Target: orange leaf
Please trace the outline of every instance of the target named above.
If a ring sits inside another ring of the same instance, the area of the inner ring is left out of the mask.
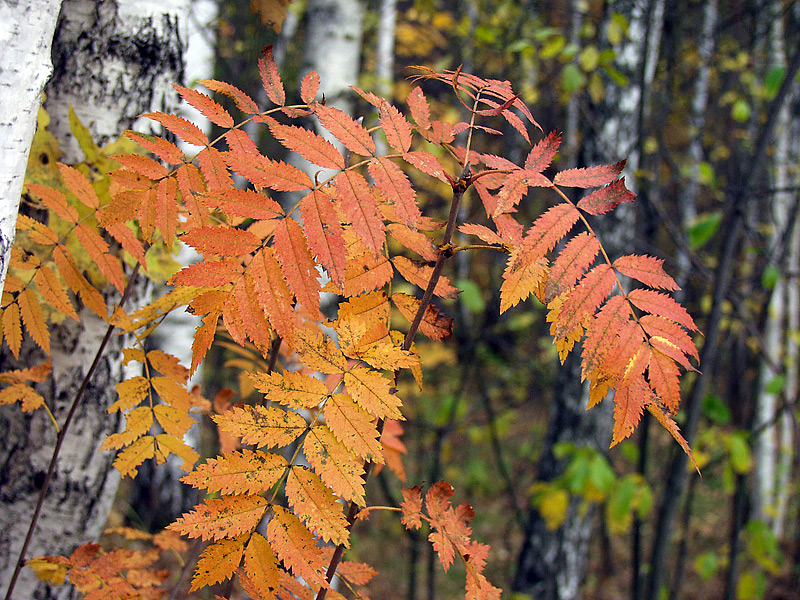
[[[617,388],[614,397],[615,408],[614,413],[614,427],[612,441],[612,447],[630,436],[638,423],[641,417],[643,407],[653,401],[653,393],[642,376],[634,378],[629,384]]]
[[[150,390],[150,383],[148,379],[142,376],[135,376],[119,383],[114,386],[120,398],[106,409],[110,413],[129,409],[138,404],[147,397]]]
[[[59,191],[43,185],[34,183],[30,183],[26,185],[29,192],[39,197],[43,205],[54,212],[61,218],[70,223],[77,223],[80,217],[76,209],[68,204],[65,196]]]
[[[381,253],[385,239],[385,225],[379,211],[374,191],[363,176],[353,171],[341,171],[334,179],[337,194],[343,210],[352,224],[355,232],[360,238],[365,247],[376,256]]]
[[[32,289],[28,288],[20,293],[17,298],[17,302],[23,322],[28,333],[37,345],[40,346],[48,355],[50,348],[50,337],[40,303]]]
[[[388,102],[383,102],[380,107],[380,114],[379,119],[385,135],[390,146],[399,152],[407,152],[411,146],[412,136],[412,131],[411,126],[406,119],[398,109]]]
[[[552,186],[552,182],[546,177],[540,173],[532,170],[518,169],[507,175],[503,179],[503,184],[497,196],[497,203],[493,212],[492,216],[497,216],[504,213],[510,212],[520,201],[527,192],[529,187],[548,187]]]
[[[176,84],[172,84],[175,89],[186,102],[196,109],[213,123],[222,128],[229,128],[233,126],[234,122],[231,116],[224,108],[211,98],[197,91]]]
[[[403,153],[403,159],[419,170],[448,184],[452,184],[453,182],[449,175],[436,156],[428,152],[422,151],[413,151]]]
[[[53,270],[46,266],[42,265],[36,273],[35,280],[38,290],[47,302],[59,311],[76,320],[79,320],[74,308],[61,283]]]
[[[180,439],[168,434],[161,434],[156,436],[156,452],[155,456],[157,464],[164,464],[169,455],[173,454],[182,460],[181,468],[185,471],[190,471],[199,458],[198,454]]]
[[[195,404],[196,398],[180,384],[166,377],[159,376],[151,379],[153,387],[164,402],[184,412],[188,412]]]
[[[245,93],[236,87],[226,82],[214,80],[201,80],[197,82],[213,92],[221,93],[233,99],[239,110],[248,114],[254,114],[260,112],[257,104]]]
[[[692,331],[697,331],[697,328],[693,320],[684,307],[670,297],[664,294],[650,290],[642,289],[635,289],[628,294],[629,300],[638,308],[646,312],[666,318],[675,322]]]
[[[196,422],[193,418],[182,411],[173,407],[163,404],[158,404],[153,408],[153,412],[158,422],[166,434],[170,435],[176,438],[182,438],[185,434]]]
[[[274,161],[260,155],[245,154],[235,151],[230,151],[223,155],[228,166],[257,186],[262,186],[278,191],[300,191],[313,189],[314,185],[309,176],[298,168],[280,161]]]
[[[58,163],[59,171],[67,186],[84,205],[91,209],[98,209],[100,203],[97,195],[88,178],[75,168],[64,164]]]
[[[355,502],[361,506],[365,505],[363,474],[364,470],[361,461],[341,444],[337,440],[329,428],[325,426],[316,426],[310,429],[304,441],[303,449],[309,464],[326,485],[345,500]]]
[[[189,121],[183,118],[161,112],[155,112],[142,115],[158,122],[181,139],[192,145],[203,146],[207,146],[209,143],[208,139],[201,129]]]
[[[551,268],[545,287],[545,300],[549,301],[574,286],[576,282],[594,262],[600,249],[600,245],[596,237],[584,231],[571,239],[562,250]]]
[[[122,293],[125,287],[125,279],[120,260],[115,256],[108,253],[108,245],[100,236],[97,232],[85,223],[79,223],[75,229],[75,233],[81,245],[98,266],[101,272],[118,291]]]
[[[402,489],[403,500],[400,505],[403,515],[400,522],[408,529],[419,529],[422,524],[421,516],[423,503],[420,486],[415,486],[408,489]]]
[[[212,418],[222,430],[242,438],[242,443],[254,445],[258,448],[265,447],[282,447],[292,442],[308,428],[306,421],[299,414],[283,410],[274,406],[256,406],[235,407],[219,415],[213,415]]]
[[[210,254],[225,257],[234,257],[243,256],[251,253],[261,246],[261,240],[253,234],[245,230],[233,228],[225,225],[220,226],[210,226],[190,229],[187,233],[181,236],[181,240],[195,248],[204,255]]]
[[[501,286],[501,303],[500,310],[501,314],[529,297],[530,294],[536,292],[545,281],[548,274],[548,268],[546,259],[540,257],[530,261],[521,256],[521,249],[516,249],[509,257],[506,268],[503,274],[503,282]]]
[[[269,505],[268,501],[259,495],[235,495],[208,499],[202,504],[197,505],[193,511],[186,513],[166,528],[178,532],[190,538],[201,538],[205,541],[210,540],[231,539],[244,534],[252,532],[259,523]]]
[[[30,412],[44,405],[44,398],[28,385],[24,383],[16,383],[0,390],[0,406],[20,402],[22,412]]]
[[[239,259],[224,259],[216,262],[199,262],[184,268],[172,277],[169,282],[175,285],[184,286],[209,287],[215,287],[227,285],[242,274],[243,270]]]
[[[556,154],[561,142],[561,136],[555,131],[553,131],[535,145],[531,150],[527,156],[524,165],[524,169],[540,172],[544,171],[551,163]]]
[[[168,164],[181,164],[184,159],[184,154],[175,144],[156,136],[148,136],[132,131],[128,130],[124,132],[127,137],[141,146]]]
[[[206,181],[209,190],[224,190],[233,188],[233,182],[223,155],[220,151],[212,147],[208,147],[200,151],[197,156],[201,171]]]
[[[107,317],[107,311],[104,299],[94,286],[88,282],[72,257],[64,247],[59,245],[55,247],[53,255],[54,260],[59,269],[59,273],[67,284],[75,293],[79,293],[83,303],[99,316],[105,320]]]
[[[294,331],[296,327],[296,317],[293,307],[293,297],[287,286],[286,282],[271,247],[265,247],[255,255],[248,268],[247,273],[253,276],[261,303],[273,328],[287,343],[292,344],[294,339]]]
[[[318,273],[305,237],[299,224],[293,218],[285,218],[275,227],[274,240],[275,253],[281,265],[281,270],[298,300],[311,314],[316,319],[323,319],[322,315],[319,309],[319,294],[321,290],[318,280]]]
[[[650,338],[662,338],[671,345],[684,354],[692,357],[699,362],[699,355],[696,347],[692,339],[681,326],[670,320],[656,315],[648,315],[641,316],[640,323]]]
[[[423,265],[417,262],[402,256],[395,256],[391,261],[400,274],[409,282],[425,290],[432,275],[433,271],[433,267],[427,265]],[[441,276],[437,282],[434,290],[434,294],[440,297],[453,299],[458,297],[459,290],[451,285],[447,277]]]
[[[597,309],[609,295],[616,282],[614,271],[606,264],[601,264],[584,276],[578,284],[566,297],[558,319],[555,324],[558,331],[569,331],[578,325],[582,325],[587,316],[593,316]],[[561,337],[557,333],[555,337]]]
[[[319,90],[320,80],[319,74],[315,71],[310,71],[304,75],[301,81],[300,90],[301,99],[307,104],[311,104],[314,100]]]
[[[189,591],[193,592],[203,587],[219,583],[231,578],[241,562],[246,536],[242,536],[236,539],[220,540],[206,548],[199,558]]]
[[[648,379],[655,393],[661,400],[668,410],[673,413],[677,412],[680,401],[680,384],[679,379],[680,371],[678,365],[671,358],[656,350],[654,350],[651,355],[648,367]]]
[[[268,220],[283,217],[284,213],[280,205],[265,194],[250,190],[229,189],[223,191],[214,199],[220,210],[230,216],[263,220]]]
[[[571,204],[567,202],[563,202],[551,208],[537,219],[526,234],[521,245],[521,255],[530,256],[527,260],[532,261],[552,250],[559,241],[569,232],[580,217],[579,211]]]
[[[268,541],[260,533],[254,532],[245,550],[244,561],[244,572],[246,576],[247,583],[255,593],[248,592],[252,596],[264,599],[270,599],[274,597],[272,591],[278,587],[278,569],[276,557]],[[245,585],[245,578],[242,579],[243,588]]]
[[[313,190],[300,202],[300,211],[303,217],[303,226],[306,233],[309,246],[321,264],[327,271],[331,279],[340,285],[344,282],[347,265],[346,248],[341,228],[335,207],[328,196],[319,190]]]
[[[313,107],[314,112],[323,126],[350,151],[363,156],[370,156],[375,154],[375,145],[369,133],[363,126],[341,110],[334,107],[317,103]]]
[[[624,275],[631,277],[651,287],[659,288],[671,291],[679,290],[679,287],[672,277],[665,273],[663,269],[663,259],[659,259],[651,256],[643,255],[626,255],[615,260],[613,265],[615,269]]]
[[[395,210],[402,223],[411,228],[415,228],[421,215],[416,199],[416,193],[406,175],[396,164],[386,157],[382,157],[371,160],[368,166],[368,171],[373,178],[384,199],[394,205]]]
[[[22,326],[20,316],[20,311],[18,303],[14,302],[3,309],[2,318],[2,332],[8,346],[15,358],[19,358],[19,352],[21,347],[22,333]]]
[[[287,148],[299,154],[310,162],[323,168],[336,169],[346,169],[345,159],[337,148],[327,140],[310,130],[300,127],[283,125],[276,122],[269,125],[271,133]]]
[[[200,364],[210,348],[213,342],[219,317],[219,312],[213,312],[206,315],[203,319],[203,323],[196,329],[192,345],[192,362],[190,370],[193,374]]]
[[[278,454],[243,449],[237,452],[232,452],[215,459],[211,458],[206,463],[199,466],[191,473],[182,477],[181,481],[196,488],[205,489],[211,494],[218,492],[222,494],[258,494],[270,490],[283,476],[288,466],[287,460]]]
[[[430,304],[426,307],[420,326],[421,333],[434,340],[439,340],[448,339],[452,336],[453,326],[453,319],[449,317],[445,317],[434,305]],[[420,300],[410,295],[399,293],[392,294],[392,300],[400,311],[409,321],[413,320],[421,304]]]
[[[276,64],[273,59],[272,46],[268,46],[264,51],[264,55],[258,60],[258,66],[262,84],[270,100],[277,105],[281,106],[285,105],[285,93],[283,84]]]
[[[130,476],[132,478],[136,476],[138,467],[146,460],[154,457],[155,453],[155,439],[151,436],[147,435],[140,438],[119,453],[114,461],[113,465],[120,473],[122,477]]]
[[[430,117],[430,107],[421,88],[416,87],[412,89],[407,98],[407,102],[413,118],[417,126],[417,130],[428,130],[431,128]]]
[[[582,351],[582,378],[586,378],[589,374],[599,368],[602,363],[603,359],[616,342],[616,337],[622,325],[630,319],[630,311],[624,297],[620,295],[610,297],[591,321],[587,329]]]
[[[267,537],[274,551],[286,567],[291,570],[295,577],[301,577],[309,584],[317,588],[322,587],[328,587],[321,570],[326,566],[320,549],[317,545],[315,539],[308,530],[298,519],[294,514],[279,506],[273,506],[274,514],[267,526]]]
[[[298,466],[292,466],[287,479],[285,490],[288,501],[294,511],[311,530],[324,541],[350,548],[348,523],[342,511],[342,505],[316,474],[305,468]]]
[[[393,275],[392,264],[386,256],[380,255],[376,258],[370,251],[356,256],[349,257],[345,276],[344,293],[345,297],[351,297],[376,290],[388,284]]]

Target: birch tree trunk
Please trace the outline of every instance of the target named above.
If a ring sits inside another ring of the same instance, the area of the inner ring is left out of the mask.
[[[100,144],[132,126],[138,114],[154,110],[169,110],[175,106],[176,95],[168,84],[182,77],[183,51],[180,28],[185,0],[129,0],[119,1],[67,0],[63,5],[53,43],[54,75],[47,87],[47,108],[51,115],[51,131],[63,142],[66,163],[81,160],[78,147],[68,130],[67,112],[69,103]],[[44,554],[68,553],[76,546],[97,537],[103,528],[119,479],[111,467],[113,453],[97,450],[107,435],[116,431],[119,421],[106,415],[106,408],[116,399],[115,384],[121,380],[121,337],[114,335],[88,387],[70,428],[32,542],[25,559]],[[52,452],[56,435],[51,423],[41,411],[25,416],[10,406],[0,411],[0,495],[4,508],[0,513],[0,580],[8,582],[17,560]],[[84,309],[81,323],[69,323],[51,328],[51,354],[54,366],[52,379],[41,390],[58,420],[62,422],[108,326]],[[51,589],[24,569],[13,597],[42,599],[69,596],[70,589]],[[44,359],[35,348],[26,347],[17,361],[3,353],[3,369],[34,365]]]
[[[15,227],[29,151],[35,130],[38,111],[41,104],[41,93],[52,69],[50,57],[51,45],[61,0],[50,0],[33,3],[21,2],[17,0],[0,0],[0,22],[3,26],[0,30],[0,109],[0,290],[3,286],[8,266],[9,253],[15,237]]]

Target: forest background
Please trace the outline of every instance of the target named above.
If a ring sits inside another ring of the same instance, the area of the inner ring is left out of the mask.
[[[492,254],[460,253],[450,277],[463,293],[443,308],[455,318],[453,338],[443,345],[419,343],[427,380],[424,396],[407,387],[403,462],[410,485],[447,480],[476,508],[475,537],[493,546],[486,576],[509,593],[536,598],[797,598],[800,587],[800,536],[797,427],[800,241],[797,225],[800,103],[797,83],[800,7],[789,1],[742,2],[661,0],[634,2],[478,2],[310,0],[289,4],[279,34],[236,2],[190,3],[184,16],[213,46],[213,70],[196,76],[230,82],[257,99],[265,98],[254,62],[270,43],[285,82],[298,82],[307,69],[319,71],[328,101],[356,117],[373,118],[370,107],[346,86],[352,84],[398,100],[408,96],[410,65],[463,69],[483,77],[511,80],[545,130],[559,129],[563,142],[558,169],[629,159],[625,175],[638,200],[603,231],[615,250],[660,256],[683,289],[680,296],[705,336],[699,375],[683,377],[684,404],[678,419],[704,476],[689,471],[684,453],[659,429],[650,427],[647,414],[635,436],[609,452],[610,408],[584,412],[585,399],[577,365],[560,368],[543,310],[510,311],[499,318],[499,282],[506,258]],[[393,515],[375,514],[356,541],[355,553],[371,559],[382,575],[369,586],[370,597],[445,598],[461,593],[458,578],[442,575],[427,541],[402,529]],[[169,463],[121,487],[109,523],[158,531],[197,501]],[[229,388],[244,399],[254,388],[237,374],[261,355],[218,349],[209,355],[197,380],[207,398]],[[398,478],[384,470],[370,492],[376,504],[399,505]],[[172,330],[161,329],[165,348],[191,347],[192,330],[178,321]],[[507,135],[502,149],[482,149],[520,162],[527,152],[523,139]],[[444,92],[428,92],[439,118],[464,118]],[[214,455],[218,445],[209,420],[195,441],[201,456]],[[178,45],[171,76],[180,80],[183,48]],[[281,3],[253,3],[269,21],[284,17],[263,12]],[[533,219],[544,204],[535,200],[525,207]]]

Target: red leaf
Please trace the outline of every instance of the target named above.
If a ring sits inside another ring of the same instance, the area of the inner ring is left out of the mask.
[[[296,314],[293,308],[293,297],[287,285],[279,265],[271,248],[266,247],[256,254],[248,267],[247,272],[253,276],[260,299],[271,325],[275,330],[287,343],[292,344],[296,327]]]
[[[524,165],[525,169],[541,172],[549,167],[561,143],[561,136],[553,131],[535,145],[531,150],[526,158]]]
[[[418,130],[428,130],[431,128],[430,117],[430,108],[421,87],[414,87],[407,97],[407,102],[413,118],[417,126]]]
[[[287,148],[296,152],[312,163],[324,168],[335,169],[345,169],[345,163],[344,158],[334,145],[315,133],[302,127],[290,126],[275,123],[270,125],[270,132]]]
[[[363,156],[373,156],[376,150],[374,142],[368,131],[359,123],[354,120],[348,115],[339,109],[317,103],[313,109],[323,126],[350,151]]]
[[[503,180],[503,185],[497,196],[497,203],[492,216],[510,212],[512,208],[518,204],[521,199],[527,192],[529,187],[551,187],[552,183],[548,178],[535,171],[530,171],[522,169],[518,169],[507,175]]]
[[[630,436],[641,418],[642,409],[653,401],[653,393],[648,385],[641,376],[636,378],[628,385],[617,387],[614,397],[615,408],[614,413],[614,428],[612,442],[612,447]]]
[[[648,314],[642,316],[639,321],[650,338],[662,338],[687,356],[690,356],[699,362],[699,354],[694,342],[682,327],[673,321],[657,315]]]
[[[197,91],[173,83],[174,88],[186,102],[196,109],[213,123],[218,126],[224,128],[229,128],[234,125],[234,121],[228,112],[220,105],[208,96]]]
[[[410,124],[398,109],[388,102],[383,102],[380,108],[380,122],[382,126],[388,142],[390,146],[399,152],[406,152],[410,149],[412,138],[412,129]]]
[[[651,287],[659,288],[671,291],[679,290],[679,287],[672,277],[665,273],[663,269],[663,260],[651,256],[643,255],[627,255],[621,257],[614,261],[614,268],[622,274],[635,279]]]
[[[322,266],[326,269],[332,280],[341,286],[344,282],[347,265],[346,248],[342,230],[335,208],[329,197],[319,190],[313,190],[300,202],[300,211],[303,217],[303,226],[306,232],[309,245]]]
[[[249,114],[255,114],[259,112],[257,104],[245,92],[230,84],[222,81],[212,80],[201,80],[197,82],[213,92],[220,93],[225,95],[233,99],[237,107],[243,112]]]
[[[595,236],[584,232],[571,239],[561,252],[552,267],[545,288],[545,300],[548,302],[568,289],[572,287],[575,283],[594,262],[601,246]]]
[[[307,104],[312,104],[319,90],[320,80],[319,74],[315,71],[311,71],[305,74],[301,80],[300,91],[301,99]]]
[[[389,158],[381,157],[371,161],[368,167],[368,171],[373,178],[384,199],[393,204],[396,212],[402,223],[411,228],[415,228],[421,215],[416,199],[416,193],[405,173],[393,162]]]
[[[587,328],[582,350],[582,379],[586,378],[602,364],[604,358],[615,343],[617,334],[622,324],[628,321],[631,315],[629,307],[623,295],[615,295],[610,298],[597,313]]]
[[[616,282],[615,272],[606,264],[600,264],[587,274],[569,294],[564,301],[559,317],[555,324],[560,331],[572,331],[576,326],[581,325],[588,315],[593,315],[595,311],[607,298]]]
[[[367,248],[375,255],[381,253],[385,239],[385,225],[379,211],[377,201],[373,190],[362,175],[352,171],[342,171],[333,178],[339,200],[344,211],[353,226],[353,229]]]
[[[264,52],[264,56],[260,58],[258,63],[259,71],[263,86],[269,99],[278,106],[285,106],[285,94],[284,87],[279,74],[277,66],[273,59],[272,46],[268,46]]]
[[[607,186],[596,190],[580,200],[578,203],[578,207],[588,213],[594,215],[604,214],[616,208],[620,203],[627,202],[631,202],[635,200],[635,194],[626,189],[624,181],[624,177],[613,182]]]
[[[167,129],[183,140],[190,144],[201,146],[207,146],[209,143],[207,136],[203,133],[201,129],[189,121],[180,117],[160,112],[155,112],[142,115],[160,123]]]
[[[321,290],[318,280],[318,272],[300,225],[293,218],[285,218],[277,225],[274,235],[275,252],[281,265],[281,269],[297,299],[312,315],[316,320],[324,318],[319,310],[319,294]]]
[[[648,379],[654,391],[663,402],[666,407],[674,414],[678,409],[680,401],[680,385],[679,380],[680,370],[676,362],[666,355],[658,351],[653,351],[651,355],[648,367]]]
[[[617,163],[608,165],[569,169],[555,174],[554,183],[560,186],[584,188],[596,187],[610,183],[617,178],[624,168],[626,161],[624,160]]]
[[[454,182],[445,169],[434,155],[424,151],[404,152],[403,157],[407,162],[421,171],[438,179],[448,184],[452,185]]]

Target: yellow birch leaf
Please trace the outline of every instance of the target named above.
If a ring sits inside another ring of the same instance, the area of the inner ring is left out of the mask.
[[[13,355],[18,358],[21,345],[22,335],[19,305],[15,302],[6,307],[3,312],[2,320],[3,328],[3,333],[7,344]]]
[[[325,405],[325,420],[335,437],[349,450],[358,456],[367,460],[381,464],[385,463],[382,452],[382,447],[378,439],[378,432],[373,417],[361,408],[346,394],[334,394]]]
[[[294,511],[309,528],[318,536],[325,541],[350,548],[348,523],[343,512],[343,506],[315,473],[303,467],[293,466],[289,474],[285,488],[287,499]]]
[[[102,450],[115,449],[119,449],[129,445],[146,433],[153,423],[153,414],[150,408],[146,406],[142,406],[134,409],[126,415],[126,427],[123,432],[110,435],[104,441],[101,446]]]
[[[184,412],[168,405],[160,404],[154,407],[153,411],[158,422],[167,434],[180,438],[195,424],[195,420]]]
[[[204,504],[197,505],[193,511],[186,513],[168,526],[169,530],[175,531],[190,538],[196,538],[200,537],[205,541],[226,538],[231,539],[244,534],[248,534],[256,528],[270,503],[264,498],[257,495],[234,495],[220,498],[207,499]]]
[[[131,445],[120,452],[112,465],[118,469],[123,477],[127,476],[136,477],[138,466],[142,464],[146,459],[153,458],[155,451],[155,439],[151,436],[147,435],[140,438]]]
[[[40,407],[44,404],[44,398],[28,385],[24,383],[18,383],[5,388],[0,391],[0,405],[11,404],[21,402],[21,408],[23,412],[30,412]]]
[[[235,539],[221,540],[211,545],[200,555],[190,588],[190,592],[194,592],[200,588],[222,582],[232,577],[241,562],[246,536],[241,536]]]
[[[199,458],[198,454],[181,440],[171,435],[165,434],[156,436],[158,450],[156,457],[158,464],[163,464],[170,453],[174,454],[183,460],[180,466],[184,471],[190,471]]]
[[[364,493],[363,466],[361,461],[357,457],[338,442],[329,428],[325,426],[315,426],[308,433],[305,439],[303,448],[308,462],[324,483],[328,486],[338,495],[348,501],[353,501],[362,506],[365,505]]]
[[[44,316],[41,309],[41,306],[33,290],[29,288],[22,291],[17,298],[23,322],[26,329],[36,344],[40,346],[49,355],[49,349],[50,339]]]
[[[136,376],[118,383],[115,387],[120,397],[120,399],[115,402],[107,409],[108,413],[129,409],[138,404],[147,397],[150,387],[148,379],[141,376]]]
[[[35,280],[38,289],[44,299],[52,306],[64,314],[76,320],[80,320],[73,306],[62,285],[54,271],[46,266],[42,265],[36,273]]]
[[[196,488],[206,489],[209,493],[236,494],[257,494],[268,490],[280,480],[288,466],[286,459],[279,454],[243,449],[243,450],[226,454],[214,459],[209,459],[206,463],[199,466],[191,473],[181,478],[181,481]]]
[[[268,541],[259,533],[255,532],[247,545],[244,556],[244,573],[247,577],[242,579],[243,587],[252,588],[253,593],[248,592],[251,596],[269,599],[274,597],[273,591],[279,586],[279,572],[276,557]]]
[[[359,367],[351,369],[344,374],[344,382],[348,391],[353,398],[363,409],[379,418],[404,420],[399,409],[403,402],[396,395],[391,392],[391,382],[376,371]]]
[[[213,415],[213,419],[223,431],[240,437],[245,444],[252,444],[258,447],[279,447],[284,446],[292,442],[306,430],[307,426],[305,419],[296,413],[291,412],[272,406],[245,406],[233,408],[220,415]]]
[[[322,572],[326,565],[321,551],[312,535],[294,514],[279,506],[273,506],[274,514],[267,526],[267,538],[276,554],[295,577],[302,577],[307,583],[316,588],[328,587]]]
[[[248,376],[258,391],[265,395],[268,401],[276,402],[292,408],[312,408],[317,406],[329,393],[325,383],[319,379],[299,373],[288,372],[280,373],[263,373],[250,372]]]

